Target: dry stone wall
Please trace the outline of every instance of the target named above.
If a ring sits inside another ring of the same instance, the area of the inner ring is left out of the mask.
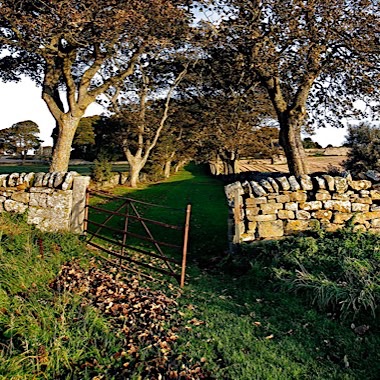
[[[38,228],[44,231],[70,231],[79,233],[83,231],[84,223],[86,190],[90,181],[90,177],[81,176],[75,172],[59,173],[61,172],[49,173],[44,173],[22,173],[0,174],[0,212],[5,211],[10,212],[23,213],[27,211],[27,219],[28,223],[37,225]]]
[[[304,175],[299,178],[294,176],[264,179],[258,182],[252,181],[236,182],[226,186],[225,190],[230,209],[229,230],[229,239],[232,244],[238,244],[244,241],[253,241],[263,239],[274,239],[295,234],[318,227],[322,227],[328,231],[335,231],[343,227],[348,220],[352,219],[355,228],[380,233],[380,185],[366,179],[358,180],[353,180],[349,177],[333,177],[329,175],[313,176]]]

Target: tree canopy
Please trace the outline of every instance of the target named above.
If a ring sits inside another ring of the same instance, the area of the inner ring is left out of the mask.
[[[300,133],[308,121],[329,122],[334,113],[341,117],[344,112],[352,112],[352,100],[359,98],[367,100],[376,98],[379,91],[374,84],[379,75],[378,47],[379,15],[378,1],[316,0],[228,0],[219,2],[221,12],[230,14],[209,31],[214,34],[213,49],[217,47],[225,54],[236,58],[244,69],[246,87],[258,82],[266,90],[275,110],[280,127],[280,141],[287,156],[290,172],[300,174],[307,172]]]
[[[116,89],[123,84],[124,80],[135,71],[136,60],[156,49],[161,50],[167,49],[186,41],[189,23],[191,16],[188,10],[189,1],[171,0],[163,0],[118,2],[113,0],[62,0],[40,1],[3,0],[0,6],[0,47],[7,50],[12,54],[4,58],[21,71],[23,67],[22,58],[26,55],[36,64],[33,73],[35,79],[41,82],[44,100],[58,124],[58,136],[51,167],[51,171],[62,171],[67,170],[71,146],[78,123],[88,106],[107,90],[111,88]]]
[[[34,122],[30,120],[19,122],[10,127],[0,130],[1,151],[11,154],[20,154],[25,161],[27,152],[33,149],[37,149],[40,147],[41,141],[38,136],[40,132],[38,125]]]

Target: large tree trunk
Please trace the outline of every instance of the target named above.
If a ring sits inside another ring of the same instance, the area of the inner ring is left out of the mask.
[[[138,183],[139,183],[139,176],[141,171],[144,166],[143,164],[134,162],[133,164],[129,163],[130,167],[129,173],[129,177],[130,187],[135,188],[136,188]]]
[[[138,154],[134,156],[128,149],[125,149],[124,152],[128,162],[129,166],[129,179],[130,187],[131,187],[135,188],[139,182],[139,176],[141,171],[144,167],[147,161],[147,157],[142,157],[138,155]]]
[[[80,117],[73,117],[65,114],[59,122],[59,127],[58,136],[55,149],[54,150],[52,158],[52,162],[49,171],[52,172],[66,172],[68,169],[69,163],[72,144],[76,130],[80,121]]]
[[[170,176],[171,170],[171,166],[172,162],[173,161],[169,160],[165,162],[164,169],[164,176],[165,178],[169,178]]]
[[[284,117],[280,123],[280,143],[284,150],[287,161],[290,174],[297,176],[308,174],[308,169],[306,161],[306,155],[303,146],[301,137],[301,133],[300,120],[295,118],[288,117]]]

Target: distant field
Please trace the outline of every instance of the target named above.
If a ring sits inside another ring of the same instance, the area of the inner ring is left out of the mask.
[[[2,161],[0,164],[0,174],[6,174],[16,172],[23,172],[27,173],[32,172],[49,172],[49,164],[44,164],[30,163],[26,162],[25,164],[12,162],[10,163]],[[69,165],[69,171],[75,171],[81,174],[86,175],[91,175],[91,169],[95,164],[81,164],[79,165]],[[117,163],[113,164],[113,171],[128,171],[129,166],[123,162],[119,164]]]
[[[250,159],[240,161],[239,165],[242,172],[254,171],[263,172],[279,172],[288,173],[288,168],[287,164],[271,164],[271,159]],[[345,156],[324,156],[318,157],[308,156],[307,161],[310,173],[316,172],[325,171],[331,166],[341,168],[343,168],[342,163],[348,158]]]

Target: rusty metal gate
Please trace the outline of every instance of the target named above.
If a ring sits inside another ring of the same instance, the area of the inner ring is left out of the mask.
[[[154,204],[125,197],[116,196],[103,191],[93,191],[88,190],[87,195],[85,223],[85,231],[88,244],[120,260],[120,266],[124,260],[135,266],[173,277],[178,281],[182,288],[185,282],[186,264],[191,208],[189,203],[185,210]],[[165,222],[165,215],[171,215],[175,212],[179,214],[177,219],[181,219],[181,225]],[[97,199],[96,205],[91,205],[90,196]],[[155,238],[156,233],[160,236],[160,240]]]

